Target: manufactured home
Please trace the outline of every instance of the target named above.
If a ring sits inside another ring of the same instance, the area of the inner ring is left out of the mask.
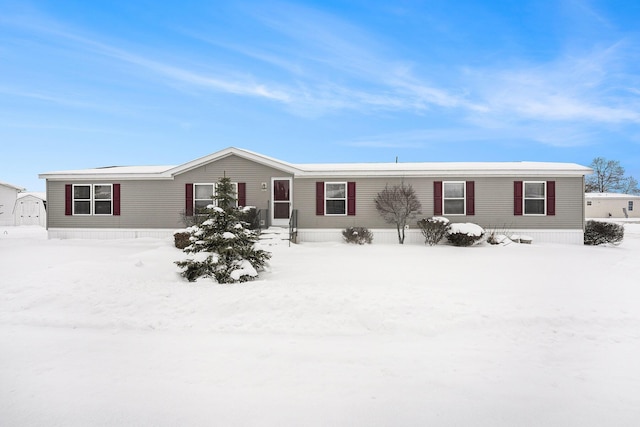
[[[640,195],[635,195],[612,193],[587,193],[585,196],[585,214],[587,218],[640,218]]]
[[[487,229],[530,235],[535,241],[582,244],[585,213],[584,178],[592,169],[571,163],[512,162],[478,163],[417,163],[293,164],[239,148],[228,148],[178,166],[112,167],[42,173],[39,177],[46,179],[47,227],[50,238],[99,238],[158,237],[170,235],[177,229],[184,227],[184,219],[211,202],[217,180],[224,176],[229,177],[236,189],[238,206],[256,206],[260,213],[263,227],[287,227],[297,242],[340,241],[342,229],[352,226],[368,227],[373,233],[375,242],[397,242],[395,225],[385,223],[376,210],[373,199],[386,185],[411,184],[423,206],[417,219],[443,215],[453,222],[473,222]],[[409,225],[406,242],[423,242],[415,222]]]
[[[11,226],[15,225],[14,208],[19,194],[25,191],[25,189],[5,182],[0,181],[0,226]]]

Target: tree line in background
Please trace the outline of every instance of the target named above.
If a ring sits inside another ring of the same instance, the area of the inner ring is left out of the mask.
[[[585,180],[585,192],[633,194],[640,194],[640,190],[638,187],[638,182],[634,177],[625,175],[625,168],[621,166],[619,161],[615,160],[608,160],[602,157],[598,157],[594,159],[590,165],[594,172],[592,175],[588,175]]]

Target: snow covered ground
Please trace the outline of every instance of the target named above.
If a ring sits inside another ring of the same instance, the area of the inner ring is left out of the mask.
[[[172,262],[183,255],[167,240],[47,240],[42,228],[0,228],[0,424],[10,426],[302,426],[392,426],[461,425],[488,426],[636,426],[640,421],[640,224],[629,224],[622,245],[615,247],[591,247],[542,244],[457,248],[452,246],[308,244],[272,248],[271,270],[252,283],[229,285],[183,282]]]

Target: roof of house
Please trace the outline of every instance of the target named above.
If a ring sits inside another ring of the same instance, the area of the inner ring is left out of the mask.
[[[20,192],[25,191],[25,188],[20,187],[7,183],[3,181],[0,181],[0,185],[3,186],[5,186],[16,190]]]
[[[582,176],[593,172],[591,168],[572,163],[532,162],[431,162],[389,163],[342,163],[320,164],[292,164],[247,150],[231,147],[177,166],[116,166],[88,169],[50,172],[40,174],[39,178],[52,179],[171,179],[175,176],[217,160],[233,155],[284,171],[298,177],[316,177],[347,176],[351,177],[366,176],[449,176],[463,175],[520,176],[524,174],[529,176],[554,174],[552,175]]]
[[[591,198],[595,199],[596,198],[621,199],[640,199],[640,195],[634,195],[618,193],[586,193],[584,197],[588,199]]]

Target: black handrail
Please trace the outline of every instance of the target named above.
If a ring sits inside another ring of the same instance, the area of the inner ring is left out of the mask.
[[[297,239],[297,228],[298,210],[293,208],[289,222],[289,246],[294,239]]]

